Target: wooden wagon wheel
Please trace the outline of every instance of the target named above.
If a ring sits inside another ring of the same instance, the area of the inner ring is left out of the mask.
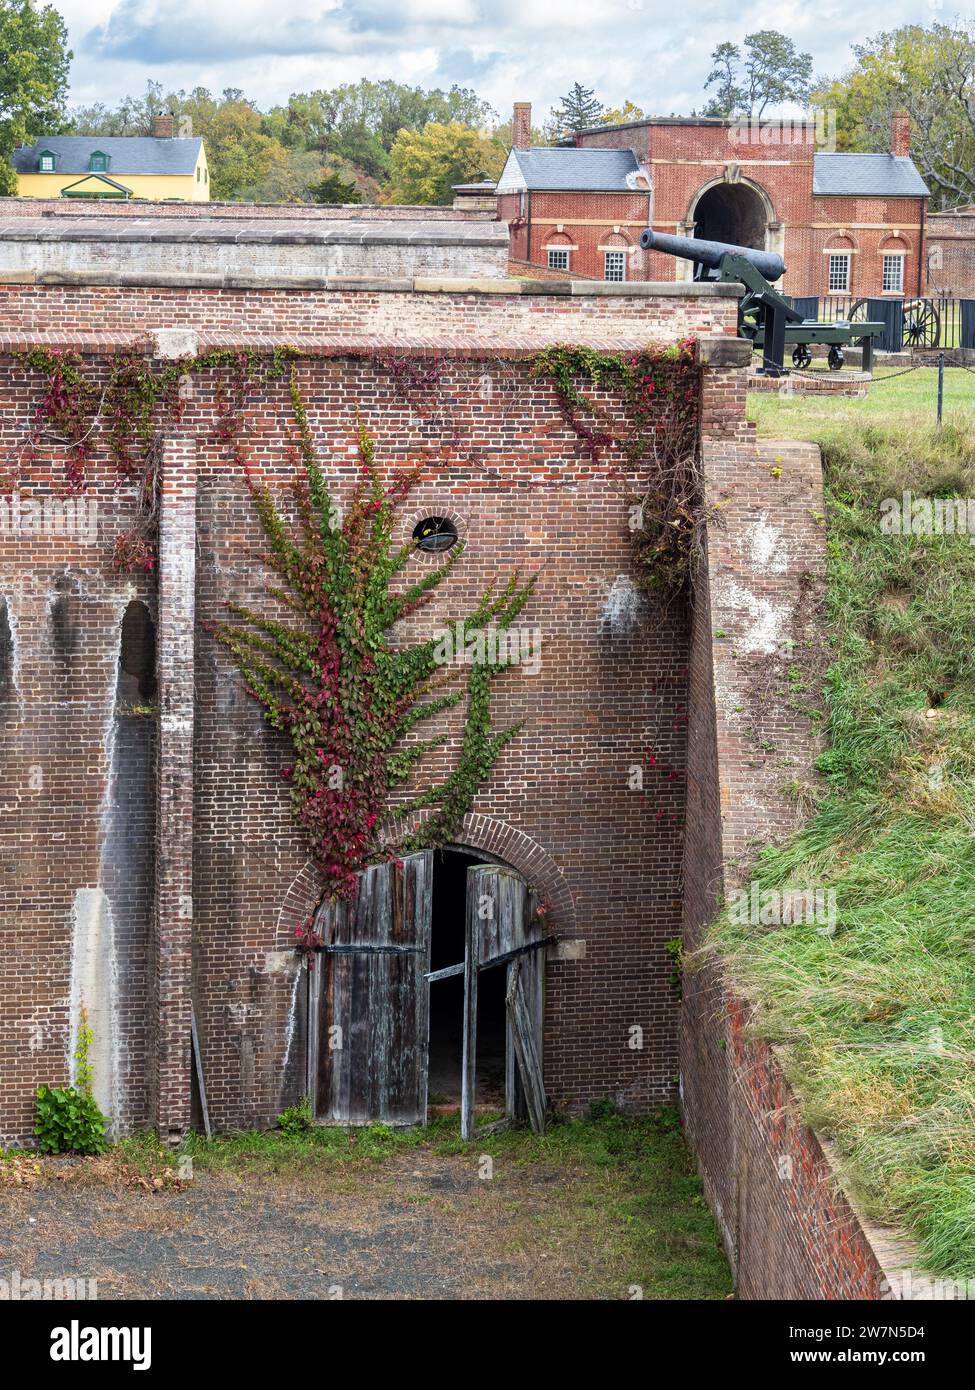
[[[932,348],[938,346],[940,339],[940,317],[934,302],[928,299],[914,299],[904,303],[904,340],[912,347]]]
[[[870,315],[867,298],[859,298],[852,305],[848,317],[848,321],[852,322],[869,321]]]

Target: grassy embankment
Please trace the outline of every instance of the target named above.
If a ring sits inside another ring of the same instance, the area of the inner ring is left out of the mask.
[[[851,1189],[873,1218],[906,1226],[919,1242],[930,1271],[959,1278],[975,1278],[975,546],[967,536],[882,535],[879,507],[885,497],[975,498],[975,374],[949,373],[942,430],[934,428],[936,372],[926,369],[873,387],[863,402],[754,396],[749,409],[762,435],[816,439],[823,451],[828,513],[828,579],[825,613],[834,660],[826,676],[828,747],[820,760],[822,798],[807,825],[790,842],[762,853],[753,874],[763,888],[820,887],[836,889],[839,919],[833,936],[811,925],[770,928],[719,923],[714,934],[738,987],[761,1003],[759,1029],[787,1046],[787,1068],[811,1123],[836,1143]]]

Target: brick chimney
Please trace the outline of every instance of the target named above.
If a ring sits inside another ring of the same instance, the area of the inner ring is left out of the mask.
[[[152,137],[162,139],[171,139],[174,135],[174,115],[170,113],[154,115],[152,119]]]
[[[891,132],[890,137],[891,153],[898,156],[907,156],[910,152],[910,114],[902,109],[894,112],[891,118]]]
[[[526,150],[531,147],[531,102],[515,102],[513,107],[512,140],[513,149]]]

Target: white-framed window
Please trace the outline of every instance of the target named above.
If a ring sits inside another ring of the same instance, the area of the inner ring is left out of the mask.
[[[552,270],[567,271],[569,268],[569,249],[549,248],[547,253],[548,257],[548,268]]]
[[[55,158],[53,153],[45,152],[40,155],[39,160],[39,171],[44,172],[53,172],[55,167]]]
[[[902,293],[904,285],[904,253],[884,253],[883,258],[882,283],[882,292]]]
[[[624,281],[626,277],[626,253],[621,250],[611,250],[604,253],[604,280],[618,282]]]
[[[851,257],[849,252],[829,253],[828,262],[828,288],[830,292],[848,292],[850,288],[850,265]]]

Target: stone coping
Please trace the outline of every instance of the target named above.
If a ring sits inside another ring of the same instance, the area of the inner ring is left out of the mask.
[[[113,286],[133,288],[154,288],[250,290],[271,289],[318,291],[360,291],[376,293],[415,293],[519,295],[639,299],[675,299],[742,298],[746,288],[739,283],[697,282],[626,282],[622,284],[588,280],[562,281],[531,280],[526,278],[388,277],[317,276],[196,272],[133,272],[91,268],[79,271],[0,268],[0,284],[64,286]],[[10,238],[14,240],[30,240],[34,238]]]
[[[76,220],[22,217],[0,220],[0,242],[89,242],[109,244],[154,243],[257,245],[360,245],[507,246],[509,238],[506,222],[475,222],[371,220],[256,219],[231,222],[227,219],[198,219],[182,221],[148,217],[91,217]]]
[[[208,332],[178,327],[159,327],[144,331],[122,332],[34,330],[0,334],[0,355],[26,352],[37,347],[100,355],[131,348],[159,358],[173,360],[221,350],[252,351],[263,355],[287,347],[308,356],[332,357],[406,353],[417,356],[446,355],[479,360],[493,358],[523,359],[565,340],[539,334],[479,339],[468,334],[392,336],[341,334],[260,334],[216,329]],[[697,338],[699,362],[710,367],[740,367],[750,359],[751,343],[728,335],[710,334]],[[637,353],[647,348],[652,339],[631,333],[615,336],[585,335],[583,345],[603,353]]]

